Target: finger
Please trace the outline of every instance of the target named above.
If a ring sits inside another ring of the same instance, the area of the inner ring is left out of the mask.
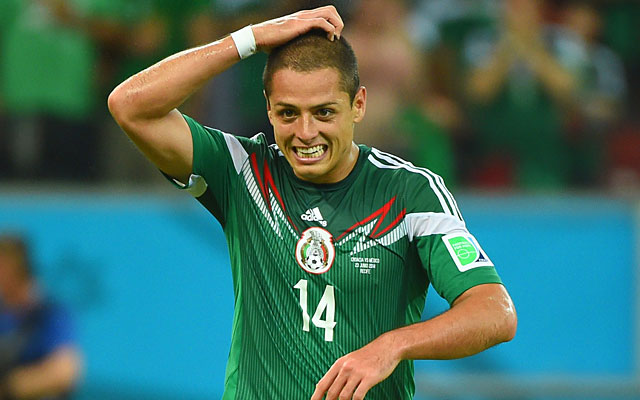
[[[354,393],[354,391],[361,381],[360,378],[356,379],[355,378],[350,380],[344,385],[344,386],[338,398],[341,400],[351,400]]]
[[[348,379],[348,375],[344,374],[340,374],[334,381],[330,387],[327,391],[325,400],[337,400],[343,389]]]
[[[327,32],[327,36],[329,40],[333,41],[334,37],[335,37],[336,27],[323,18],[313,18],[308,20],[310,23],[306,31],[308,31],[314,28],[318,28],[322,29]]]
[[[338,373],[338,369],[332,367],[329,370],[317,384],[314,392],[310,400],[322,400],[322,398],[329,388],[334,381]]]
[[[344,23],[336,8],[332,5],[323,7],[317,10],[321,11],[320,15],[328,20],[332,25],[336,27],[336,34],[339,38],[341,32],[344,27]]]
[[[365,379],[363,379],[359,384],[353,395],[352,400],[362,400],[366,397],[365,396],[369,390],[375,383]]]
[[[335,35],[339,38],[342,31],[344,27],[344,23],[341,17],[337,11],[334,6],[326,6],[315,9],[300,11],[298,14],[299,17],[308,18],[323,18],[335,27]]]
[[[327,18],[330,23],[336,27],[336,35],[339,39],[344,26],[344,23],[340,15],[337,11],[334,6],[329,6],[332,12],[329,13],[328,18]]]

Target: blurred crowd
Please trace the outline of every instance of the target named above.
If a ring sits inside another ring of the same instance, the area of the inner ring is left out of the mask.
[[[0,0],[0,182],[140,183],[162,181],[109,117],[105,102],[109,92],[122,80],[172,53],[215,40],[243,26],[305,8],[334,3],[345,20],[344,36],[352,43],[360,62],[361,83],[368,88],[367,116],[356,130],[356,140],[399,155],[443,176],[450,186],[475,189],[528,190],[595,189],[622,192],[640,189],[640,114],[635,111],[640,104],[640,3],[635,1],[515,0],[259,0]],[[262,93],[261,75],[266,55],[257,54],[218,76],[180,110],[211,126],[245,137],[261,131],[271,134]]]

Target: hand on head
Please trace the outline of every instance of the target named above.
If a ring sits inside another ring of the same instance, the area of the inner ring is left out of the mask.
[[[321,29],[325,31],[329,40],[333,40],[335,37],[339,38],[344,27],[344,23],[334,6],[325,6],[311,10],[304,10],[285,16],[257,24],[252,26],[256,44],[259,50],[266,51],[283,44],[313,29]]]

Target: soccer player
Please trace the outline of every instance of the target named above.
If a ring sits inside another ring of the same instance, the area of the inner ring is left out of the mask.
[[[140,149],[167,176],[199,200],[223,226],[230,253],[235,295],[234,322],[223,399],[314,399],[410,399],[415,392],[412,359],[449,359],[467,356],[513,338],[516,328],[516,314],[511,300],[486,253],[467,230],[456,203],[439,176],[385,152],[353,142],[354,127],[365,115],[367,91],[359,82],[355,55],[341,34],[344,24],[333,6],[299,12],[242,29],[218,41],[173,55],[121,83],[109,97],[109,109],[118,123]],[[257,50],[270,52],[263,78],[268,115],[274,130],[276,145],[268,145],[262,133],[249,140],[203,126],[176,110],[188,97],[216,75]],[[450,310],[430,320],[420,321],[429,284],[452,305]]]

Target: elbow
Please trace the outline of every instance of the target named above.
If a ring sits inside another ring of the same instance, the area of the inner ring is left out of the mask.
[[[518,320],[516,311],[513,302],[508,296],[503,304],[501,320],[499,332],[499,342],[508,342],[512,340],[515,336],[517,331]]]
[[[140,121],[145,119],[142,106],[138,95],[131,87],[126,80],[115,88],[109,95],[107,101],[108,110],[116,122],[123,130],[129,134],[137,129],[135,128]]]
[[[507,342],[512,340],[515,336],[517,331],[517,317],[515,310],[507,316],[506,315],[505,322],[503,328],[503,342]]]
[[[120,85],[112,91],[108,97],[107,104],[109,111],[117,123],[121,126],[126,122],[126,116],[125,111],[126,111],[124,91]]]
[[[514,304],[509,294],[503,286],[498,286],[498,293],[489,297],[488,308],[489,312],[485,314],[489,325],[487,325],[489,335],[487,337],[489,347],[513,340],[517,332],[518,318]]]
[[[148,100],[145,95],[138,91],[126,81],[113,90],[109,95],[107,101],[108,110],[116,122],[131,139],[139,135],[144,128],[151,121],[157,120],[167,115],[168,111],[160,110],[151,107]]]

